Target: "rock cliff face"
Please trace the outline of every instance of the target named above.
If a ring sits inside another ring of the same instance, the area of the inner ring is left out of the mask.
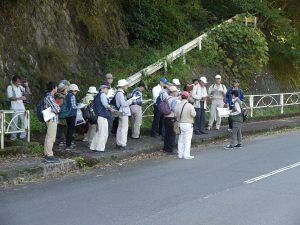
[[[128,42],[125,30],[121,21],[121,14],[120,9],[115,1],[107,0],[0,0],[0,65],[1,89],[3,89],[9,81],[12,75],[17,73],[31,81],[33,86],[40,87],[50,77],[56,80],[63,78],[76,79],[84,74],[84,77],[103,74],[103,60],[109,51],[116,48],[128,48]]]

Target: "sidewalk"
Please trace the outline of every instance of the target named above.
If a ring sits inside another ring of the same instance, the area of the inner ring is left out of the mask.
[[[36,157],[25,155],[17,157],[15,161],[9,163],[7,158],[0,158],[0,185],[6,182],[15,183],[21,182],[24,180],[29,180],[33,177],[45,177],[57,174],[66,174],[76,169],[75,162],[74,160],[69,160],[66,158],[72,158],[80,156],[84,158],[85,163],[90,166],[105,162],[109,162],[113,160],[117,160],[144,153],[149,153],[162,150],[163,142],[160,138],[154,138],[147,136],[143,136],[139,139],[135,140],[128,138],[128,150],[117,150],[115,147],[115,137],[111,136],[108,141],[106,151],[101,153],[95,153],[89,150],[86,143],[78,141],[76,150],[69,151],[61,150],[54,150],[55,154],[65,160],[58,164],[48,164],[43,162],[42,157]],[[243,136],[275,130],[278,130],[300,126],[300,116],[294,116],[296,117],[291,117],[262,121],[256,121],[248,122],[243,124]],[[200,135],[193,135],[192,146],[196,146],[202,144],[211,142],[215,140],[220,140],[229,138],[229,134],[227,130],[227,126],[223,126],[219,131],[215,130],[208,131],[208,134]]]

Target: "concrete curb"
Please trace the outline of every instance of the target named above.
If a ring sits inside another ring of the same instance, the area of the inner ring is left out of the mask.
[[[55,151],[55,155],[64,158],[82,157],[86,166],[94,166],[103,163],[108,163],[113,161],[117,161],[144,153],[144,154],[151,153],[161,150],[163,146],[163,142],[159,139],[154,139],[150,137],[145,137],[138,140],[128,140],[128,146],[133,146],[133,149],[124,151],[116,150],[114,144],[114,139],[112,138],[108,144],[109,149],[105,152],[96,154],[92,152],[84,145],[73,151]],[[35,164],[19,169],[13,169],[5,171],[0,171],[0,184],[17,184],[35,179],[63,174],[67,174],[78,169],[76,161],[69,159],[62,159],[62,163],[56,164],[42,163],[42,158],[39,163]],[[296,117],[286,117],[275,120],[271,120],[245,123],[243,126],[243,135],[245,136],[290,128],[294,128],[300,126],[300,116]],[[192,147],[196,147],[203,144],[207,144],[216,141],[227,140],[230,136],[227,130],[224,126],[220,131],[210,131],[208,135],[193,136]],[[21,146],[19,150],[24,154],[24,146]],[[14,149],[14,154],[16,153],[20,154],[20,152]]]

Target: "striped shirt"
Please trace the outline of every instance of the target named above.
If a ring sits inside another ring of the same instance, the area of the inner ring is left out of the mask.
[[[50,107],[52,112],[53,112],[57,115],[50,120],[51,121],[58,123],[58,113],[60,112],[60,108],[58,104],[55,101],[54,97],[51,92],[48,92],[44,100],[44,108],[46,109]]]
[[[138,99],[134,100],[134,103],[133,104],[141,106],[144,102],[142,92],[138,90],[140,89],[136,88],[135,88],[131,94],[131,97],[139,97]]]

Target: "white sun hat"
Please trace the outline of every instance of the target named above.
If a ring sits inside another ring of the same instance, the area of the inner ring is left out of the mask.
[[[98,92],[95,86],[90,86],[88,90],[88,93],[95,94],[99,93]]]
[[[178,91],[177,87],[175,86],[171,86],[168,88],[170,92],[174,92]]]
[[[172,80],[172,83],[176,85],[177,86],[181,85],[180,84],[180,83],[179,79],[176,79],[176,78]]]
[[[206,84],[208,83],[207,80],[207,78],[203,76],[202,77],[201,76],[199,80]]]
[[[221,75],[217,75],[216,74],[215,79],[221,79]]]
[[[126,79],[122,79],[118,81],[118,83],[117,87],[123,87],[128,85],[128,83]]]
[[[69,90],[74,91],[80,91],[77,85],[76,84],[72,84],[69,86]]]

